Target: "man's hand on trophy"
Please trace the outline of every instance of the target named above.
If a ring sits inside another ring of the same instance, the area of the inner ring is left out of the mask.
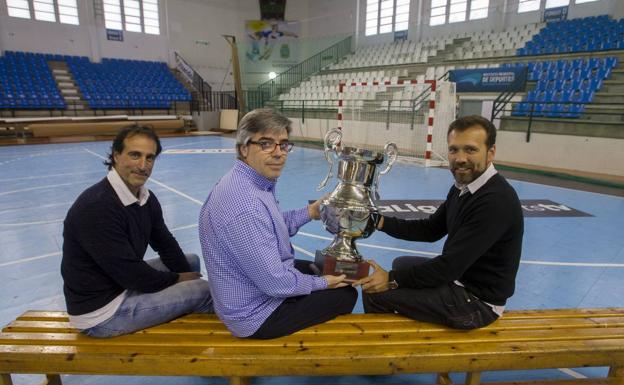
[[[347,275],[343,274],[339,276],[329,275],[324,275],[323,277],[327,282],[327,288],[330,289],[345,287],[349,284],[348,283],[344,281]]]
[[[385,270],[373,260],[369,260],[368,263],[375,268],[373,274],[372,274],[353,283],[352,282],[352,287],[361,286],[363,291],[367,293],[376,293],[383,292],[389,290],[389,273]]]
[[[321,217],[320,206],[322,202],[327,196],[328,194],[308,205],[308,212],[311,219],[316,220],[320,219]]]
[[[375,211],[370,214],[370,218],[375,229],[380,230],[382,229],[384,220],[383,216],[379,213]]]

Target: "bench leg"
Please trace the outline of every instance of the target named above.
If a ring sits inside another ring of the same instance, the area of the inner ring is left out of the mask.
[[[614,384],[620,385],[624,385],[624,367],[612,366],[610,369],[608,373],[608,377],[610,378],[614,378],[615,380]]]
[[[479,385],[480,383],[480,379],[481,373],[479,372],[469,372],[466,374],[465,385]]]
[[[62,385],[62,383],[60,375],[56,374],[46,374],[46,380],[45,380],[39,385]]]
[[[251,383],[251,377],[230,377],[230,385],[250,385]]]
[[[13,385],[12,381],[11,376],[10,374],[6,374],[2,373],[4,374],[0,374],[0,385]]]
[[[451,379],[450,378],[449,373],[438,373],[437,375],[436,384],[439,385],[452,385],[453,383]]]

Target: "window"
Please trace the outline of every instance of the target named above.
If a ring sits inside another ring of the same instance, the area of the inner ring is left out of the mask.
[[[410,0],[396,0],[395,20],[394,25],[394,31],[399,31],[408,30]]]
[[[568,6],[569,4],[569,0],[546,0],[545,8],[547,9],[552,8],[564,6]]]
[[[143,11],[144,25],[145,33],[158,35],[160,34],[159,23],[158,0],[143,0],[142,5]]]
[[[462,22],[466,20],[467,0],[450,0],[449,16],[448,21],[450,23],[458,22]]]
[[[34,0],[33,2],[35,19],[40,20],[52,22],[56,22],[56,18],[54,2],[53,0]]]
[[[467,20],[473,20],[487,18],[489,7],[489,0],[431,0],[430,26],[441,25],[447,23],[463,22]]]
[[[134,32],[141,32],[160,35],[158,0],[103,0],[105,25],[109,29],[124,30]]]
[[[431,26],[445,24],[446,20],[446,16],[447,0],[431,0],[431,9],[430,24]]]
[[[366,36],[397,31],[407,30],[409,25],[409,16],[410,0],[367,0],[366,12],[365,33]]]
[[[57,0],[58,8],[59,19],[61,23],[79,25],[78,11],[77,6],[77,0]]]
[[[29,2],[26,0],[6,0],[8,13],[9,16],[14,17],[29,19],[31,19],[30,8]]]
[[[472,20],[488,18],[489,0],[472,0],[471,2],[469,19]]]
[[[518,5],[518,13],[522,13],[526,12],[535,11],[539,10],[540,6],[540,0],[519,0]]]
[[[599,0],[575,0],[575,4],[579,4],[591,2],[597,1]]]
[[[7,0],[8,16],[32,19],[51,22],[58,22],[66,24],[71,24],[78,25],[79,23],[76,0]],[[31,15],[31,6],[33,12]]]

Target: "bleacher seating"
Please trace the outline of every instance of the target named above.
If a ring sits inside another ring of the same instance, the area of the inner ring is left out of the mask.
[[[66,60],[76,82],[89,106],[94,109],[147,108],[171,108],[172,101],[191,101],[191,95],[172,74],[165,63],[134,60],[116,59],[103,59],[102,63],[92,63],[86,58],[72,57]]]
[[[174,101],[187,102],[191,101],[191,95],[173,75],[164,62],[157,62],[117,59],[103,59],[101,63],[93,63],[86,57],[52,54],[6,51],[4,56],[0,56],[0,109],[12,110],[57,109],[67,109],[67,104],[57,85],[48,62],[66,62],[82,95],[91,109],[170,109]]]
[[[0,59],[0,109],[66,109],[66,104],[55,82],[51,71],[47,64],[47,60],[50,60],[50,56],[45,54],[18,52],[7,51]]]
[[[533,108],[532,115],[539,117],[572,118],[579,118],[583,112],[586,104],[592,102],[595,94],[602,86],[602,82],[610,76],[612,69],[618,65],[617,57],[606,57],[604,58],[597,58],[532,62],[528,64],[528,79],[537,82],[535,89],[529,91],[521,103],[516,104],[511,116],[528,116]]]
[[[607,51],[613,49],[624,49],[624,19],[617,21],[605,15],[550,23],[537,23],[510,27],[503,31],[466,32],[415,41],[408,40],[360,47],[352,54],[280,94],[276,105],[286,108],[317,110],[322,109],[338,109],[338,82],[362,84],[344,89],[340,97],[344,111],[408,110],[410,103],[418,93],[408,92],[398,93],[399,87],[389,86],[400,80],[416,80],[418,84],[426,80],[442,79],[450,69],[495,68],[503,66],[528,66],[529,85],[536,85],[525,95],[513,96],[505,114],[524,118],[531,116],[546,118],[581,118],[598,121],[604,116],[607,121],[613,120],[618,106],[612,104],[604,107],[599,104],[610,103],[604,94],[596,95],[618,64],[618,52],[609,57],[593,57],[529,62],[525,55],[546,54],[557,55],[582,51]],[[501,64],[506,60],[512,63]]]
[[[524,46],[517,51],[518,56],[565,53],[597,51],[616,49],[624,49],[624,19],[617,21],[606,15],[602,15],[549,23]]]

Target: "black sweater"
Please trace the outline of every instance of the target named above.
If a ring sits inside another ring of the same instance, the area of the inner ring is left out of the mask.
[[[459,197],[459,190],[453,186],[448,193],[446,201],[428,219],[414,220],[404,220],[384,216],[383,231],[394,237],[414,241],[435,242],[448,234],[441,255],[405,271],[393,271],[393,275],[400,287],[418,288],[435,287],[458,280],[472,293],[484,301],[496,305],[504,305],[514,292],[516,276],[520,261],[523,233],[523,218],[521,206],[515,191],[501,175],[495,173],[474,195],[468,192]]]
[[[104,306],[126,289],[142,292],[157,292],[175,283],[178,278],[177,272],[190,271],[190,267],[177,242],[165,225],[160,204],[152,192],[145,205],[141,206],[137,203],[128,206],[124,206],[108,180],[104,179],[83,192],[70,209],[64,222],[64,238],[61,271],[64,281],[64,292],[68,312],[72,315],[86,314]],[[159,254],[161,259],[171,272],[158,271],[146,264],[143,259],[148,244]]]

